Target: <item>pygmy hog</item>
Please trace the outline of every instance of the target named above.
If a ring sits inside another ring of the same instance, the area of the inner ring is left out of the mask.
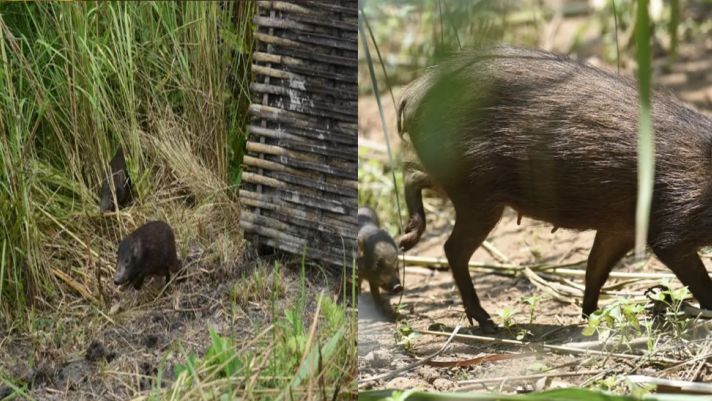
[[[110,163],[110,168],[113,180],[114,187],[114,191],[118,205],[114,205],[114,198],[110,186],[111,181],[109,176],[103,180],[100,195],[100,212],[115,211],[129,204],[133,197],[133,191],[130,177],[127,168],[122,148],[120,145]]]
[[[118,246],[117,269],[114,278],[114,284],[119,285],[130,283],[136,289],[140,289],[146,276],[165,276],[167,284],[170,281],[170,272],[177,273],[180,267],[180,262],[177,257],[175,239],[173,231],[169,225],[162,221],[154,221],[145,224],[124,238]]]
[[[406,232],[399,243],[406,249],[415,245],[426,226],[420,190],[429,186],[441,188],[454,205],[457,220],[444,249],[469,320],[476,319],[483,330],[491,332],[497,328],[479,302],[467,266],[471,256],[499,220],[506,205],[512,207],[517,213],[569,229],[597,231],[588,260],[582,313],[587,316],[596,309],[600,290],[612,268],[633,247],[637,188],[637,155],[639,99],[635,80],[546,52],[502,46],[459,53],[413,82],[404,91],[398,104],[398,126],[401,137],[406,133],[418,159],[407,166],[421,171],[406,171],[406,200],[410,217]],[[655,146],[655,178],[648,243],[655,255],[688,287],[704,309],[712,309],[712,283],[696,250],[712,243],[712,120],[682,104],[667,92],[655,91],[651,98]]]
[[[358,232],[357,236],[358,246],[357,266],[358,270],[358,286],[359,290],[364,279],[368,281],[371,293],[379,308],[388,315],[392,316],[393,312],[386,300],[381,297],[380,288],[394,294],[403,291],[398,275],[398,251],[395,241],[386,231],[380,228],[379,220],[375,212],[367,207],[359,207],[358,212]]]

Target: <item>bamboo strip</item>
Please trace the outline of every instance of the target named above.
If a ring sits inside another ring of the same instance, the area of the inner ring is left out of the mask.
[[[358,192],[357,188],[340,186],[327,183],[322,180],[317,180],[312,177],[304,178],[303,176],[291,175],[276,172],[271,174],[277,179],[283,182],[291,183],[325,192],[329,192],[339,196],[343,196],[357,198],[358,196]],[[357,185],[356,181],[353,182]]]
[[[305,245],[306,241],[269,227],[264,227],[256,224],[251,221],[247,220],[245,212],[240,217],[240,224],[245,230],[254,232],[260,235],[277,240],[284,243],[294,245],[298,247],[297,249],[301,248]]]
[[[277,171],[281,171],[288,172],[292,174],[299,174],[299,171],[293,169],[289,167],[279,163],[274,162],[264,159],[260,159],[246,154],[243,158],[243,164],[249,166],[270,170]]]
[[[315,259],[337,266],[351,267],[354,263],[355,256],[353,251],[345,250],[332,247],[326,247],[326,249],[322,250],[323,247],[317,248],[309,248],[307,245],[306,249],[308,257]],[[305,245],[300,246],[289,243],[280,242],[269,237],[265,237],[264,244],[268,246],[288,252],[293,254],[300,255],[305,251]],[[334,267],[329,270],[336,274],[342,273],[342,272]]]
[[[309,129],[315,132],[323,133],[326,139],[334,132],[345,134],[349,133],[350,124],[337,122],[331,122],[309,116],[299,113],[288,111],[275,107],[255,104],[251,104],[247,110],[255,116],[280,123],[286,123],[298,128]]]
[[[305,91],[261,83],[252,83],[250,87],[251,91],[256,94],[280,96],[284,98],[274,100],[271,104],[279,104],[279,101],[288,102],[283,106],[290,110],[322,117],[327,117],[331,116],[336,119],[342,120],[348,122],[357,122],[358,107],[357,100],[353,99],[349,100],[341,98],[334,98],[332,95],[315,93],[311,94]]]
[[[326,136],[316,132],[291,128],[287,132],[284,128],[276,129],[260,127],[254,124],[249,127],[251,133],[279,139],[283,138],[293,140],[296,142],[300,142],[304,139],[312,141],[319,141],[324,142],[327,138]],[[357,139],[354,139],[354,135],[349,135],[332,133],[328,135],[328,141],[336,143],[337,149],[345,148],[348,149],[350,144],[352,146],[357,146]],[[341,154],[346,155],[353,154],[345,151]]]
[[[269,187],[280,188],[285,188],[286,184],[275,179],[271,178],[261,175],[245,171],[243,171],[242,176],[242,181],[256,184],[265,185]]]
[[[275,218],[284,218],[290,221],[296,221],[298,224],[308,228],[312,228],[315,221],[319,221],[326,226],[330,226],[339,232],[343,232],[346,238],[356,239],[356,223],[353,217],[342,215],[334,215],[337,217],[323,216],[319,216],[315,213],[307,212],[302,209],[292,208],[289,215],[282,212],[288,208],[272,203],[268,203],[260,200],[248,198],[242,198],[241,203],[245,205],[251,206],[273,214]]]
[[[290,41],[279,41],[280,38],[267,34],[256,32],[255,37],[258,41],[262,41],[265,45],[282,46],[276,50],[281,54],[286,55],[291,57],[314,61],[332,65],[335,67],[340,67],[357,68],[358,64],[354,57],[350,56],[339,56],[322,53],[313,48],[303,47],[298,45],[290,46]]]
[[[299,152],[286,149],[284,147],[252,141],[247,141],[246,146],[248,152],[252,152],[277,156],[280,156],[280,162],[291,165],[296,168],[303,168],[340,176],[347,178],[355,178],[357,171],[357,163],[347,161],[338,159],[331,159],[331,165],[324,165],[325,156],[314,154],[316,152]]]
[[[322,179],[315,178],[313,172],[307,171],[296,171],[282,164],[263,159],[256,158],[251,156],[245,156],[243,160],[244,165],[270,170],[269,178],[272,178],[287,184],[290,183],[299,185],[320,191],[330,192],[342,196],[358,197],[357,182],[353,180],[353,184],[346,186],[339,185],[326,182]]]
[[[342,89],[334,85],[327,85],[326,79],[319,76],[319,79],[308,79],[303,75],[298,74],[276,68],[268,67],[256,64],[252,64],[252,71],[257,75],[262,75],[287,81],[288,84],[291,89],[331,95],[345,99],[356,99],[355,94],[346,88]],[[353,82],[356,77],[342,75],[340,81]]]
[[[256,237],[260,243],[298,255],[306,249],[309,258],[344,267],[353,266],[356,230],[355,212],[357,207],[358,186],[357,179],[357,94],[355,82],[357,73],[357,11],[353,0],[318,2],[306,0],[296,3],[277,1],[262,1],[258,3],[259,10],[254,19],[258,31],[254,34],[257,50],[253,55],[255,78],[251,90],[259,100],[248,107],[252,120],[250,131],[252,136],[244,160],[243,185],[239,193],[241,203],[244,207],[240,220],[246,235]]]
[[[299,206],[305,206],[329,211],[339,215],[352,215],[357,208],[357,199],[349,199],[345,198],[337,200],[331,199],[324,197],[318,198],[310,196],[288,189],[282,189],[279,198],[286,205],[290,205],[290,207]],[[274,199],[271,195],[267,195],[262,199],[269,202]],[[256,193],[253,191],[245,190],[245,192]],[[244,194],[241,189],[240,194]]]
[[[317,19],[321,16],[323,19],[323,14],[317,12],[314,10],[323,9],[334,12],[344,13],[348,15],[355,14],[356,8],[352,6],[348,7],[340,6],[321,1],[317,2],[306,2],[311,7],[302,7],[296,4],[284,1],[264,0],[259,0],[257,3],[258,7],[270,10],[280,11],[292,13],[296,13],[311,16]],[[352,28],[356,29],[356,25]]]
[[[253,22],[261,26],[261,27],[283,29],[289,30],[289,32],[283,33],[282,37],[291,37],[290,39],[296,40],[302,43],[337,49],[351,50],[357,46],[356,37],[351,38],[340,36],[340,32],[332,30],[328,32],[322,30],[318,30],[306,24],[301,23],[294,20],[287,19],[261,16],[258,15],[253,18]]]
[[[300,170],[287,166],[283,163],[283,159],[277,156],[264,153],[261,154],[265,157],[263,159],[247,155],[243,158],[243,164],[260,168],[269,169],[275,171],[281,171],[302,177],[314,178],[314,172],[308,169]],[[351,176],[344,179],[333,177],[325,177],[324,181],[329,185],[344,186],[347,188],[358,188],[357,183],[355,180],[355,172]],[[318,154],[327,157],[328,155],[318,152]],[[276,158],[280,161],[273,160],[270,158]],[[347,172],[349,167],[345,167]]]
[[[304,153],[312,153],[320,155],[329,159],[339,159],[351,162],[355,165],[358,161],[358,156],[353,151],[334,143],[329,141],[322,141],[322,143],[316,143],[316,141],[309,139],[298,140],[274,138],[266,134],[267,139],[263,142],[282,147],[287,150]],[[256,139],[254,142],[258,142]]]
[[[571,269],[564,266],[586,265],[586,261],[580,261],[559,265],[537,264],[528,266],[524,265],[507,264],[487,263],[479,261],[470,261],[468,265],[469,269],[492,271],[501,271],[507,273],[517,273],[528,267],[535,271],[546,271],[551,274],[557,274],[571,276],[585,277],[586,270],[582,269]],[[614,271],[610,273],[609,277],[614,278],[637,279],[653,279],[676,278],[673,273],[666,273],[654,272],[648,273],[626,272],[618,272]],[[446,258],[438,257],[433,257],[411,256],[404,256],[405,262],[414,265],[418,265],[448,267],[449,265]],[[712,271],[707,271],[708,275],[712,275]]]
[[[356,65],[356,60],[352,57],[329,55],[318,51],[320,48],[301,43],[297,41],[263,33],[258,31],[254,33],[255,40],[270,45],[282,47],[289,49],[289,52],[284,53],[296,57],[310,59],[316,61],[322,61],[326,63],[348,67],[352,67]]]

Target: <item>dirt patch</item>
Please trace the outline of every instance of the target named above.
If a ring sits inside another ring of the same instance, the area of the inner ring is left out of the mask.
[[[219,335],[232,337],[238,347],[252,339],[273,321],[273,316],[282,317],[281,313],[274,314],[273,310],[285,310],[299,295],[300,275],[297,270],[284,267],[279,272],[283,292],[272,300],[269,293],[266,299],[245,298],[245,303],[236,302],[237,292],[247,290],[250,273],[257,267],[254,261],[228,270],[220,268],[202,269],[194,268],[185,282],[169,284],[161,295],[164,282],[162,278],[155,278],[147,282],[141,292],[128,287],[111,300],[112,304],[101,310],[85,305],[71,305],[51,317],[57,325],[25,335],[2,333],[0,337],[0,376],[6,380],[0,383],[0,399],[13,392],[8,383],[23,388],[28,396],[40,400],[125,400],[147,394],[148,390],[167,387],[176,379],[175,367],[186,362],[186,355],[203,356],[211,342],[209,330],[213,328]],[[321,274],[313,274],[306,286],[307,297],[306,314],[315,312],[316,295],[323,290],[328,291]],[[274,264],[266,263],[258,268],[271,270]]]

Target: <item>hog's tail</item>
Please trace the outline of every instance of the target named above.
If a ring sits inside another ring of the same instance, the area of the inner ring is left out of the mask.
[[[408,85],[402,92],[397,103],[397,128],[400,138],[403,139],[403,135],[410,129],[422,101],[431,87],[434,79],[435,70],[431,68],[425,74]]]
[[[403,139],[403,120],[402,122],[403,116],[403,112],[406,106],[407,100],[403,95],[399,100],[397,112],[397,130],[400,138]]]

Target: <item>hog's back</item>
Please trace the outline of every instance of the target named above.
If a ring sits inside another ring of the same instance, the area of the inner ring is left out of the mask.
[[[458,54],[449,62],[432,69],[404,90],[399,105],[399,130],[408,134],[425,171],[443,188],[454,202],[507,204],[526,215],[550,222],[557,226],[578,229],[631,230],[634,221],[637,185],[638,93],[634,80],[545,52],[504,47]],[[652,104],[656,145],[656,176],[653,206],[654,230],[673,231],[706,209],[704,193],[711,180],[710,168],[712,124],[709,119],[688,108],[667,94],[654,92]]]
[[[142,246],[141,251],[141,259],[145,270],[149,273],[158,272],[167,268],[174,272],[179,268],[176,253],[175,237],[172,229],[167,223],[160,221],[156,221],[147,223],[131,234],[136,237],[140,237]]]

